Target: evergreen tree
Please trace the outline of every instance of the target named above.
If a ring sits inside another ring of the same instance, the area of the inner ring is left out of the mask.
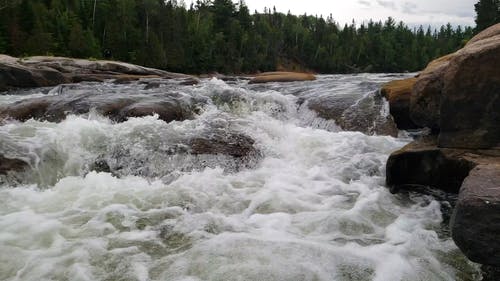
[[[496,23],[500,23],[500,0],[481,0],[474,5],[475,9],[477,15],[475,20],[476,24],[476,31],[477,33]]]
[[[370,21],[359,25],[353,22],[340,27],[331,15],[326,18],[308,15],[297,16],[277,12],[275,8],[265,9],[264,13],[250,13],[244,1],[218,0],[198,0],[186,9],[183,1],[169,0],[0,0],[0,51],[16,56],[53,54],[65,56],[102,58],[103,52],[115,59],[175,71],[193,73],[205,73],[215,71],[230,73],[265,71],[280,69],[302,70],[306,69],[326,73],[343,73],[365,71],[386,72],[416,71],[421,69],[432,59],[458,49],[472,36],[473,28],[447,25],[433,31],[429,28],[410,29],[403,23],[390,18],[383,22]],[[475,6],[478,13],[478,30],[498,20],[498,0],[482,0]]]

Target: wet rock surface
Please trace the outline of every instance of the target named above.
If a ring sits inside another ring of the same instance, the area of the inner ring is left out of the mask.
[[[311,81],[316,80],[315,75],[308,73],[285,72],[265,72],[258,75],[249,81],[250,84],[254,84],[274,82],[285,82],[306,81]]]
[[[472,261],[483,264],[496,266],[500,266],[500,243],[498,243],[498,233],[500,233],[500,161],[493,163],[480,165],[473,169],[463,183],[450,225],[452,232],[452,236],[459,247]]]
[[[398,131],[394,120],[390,115],[388,111],[384,113],[386,105],[384,100],[378,92],[373,92],[361,98],[349,95],[341,96],[323,96],[306,100],[308,108],[317,113],[319,117],[328,120],[332,120],[344,130],[351,131],[359,131],[368,134],[388,135],[397,137]]]
[[[116,61],[89,60],[60,57],[54,57],[40,56],[24,58],[16,58],[4,55],[0,55],[0,91],[3,91],[14,88],[23,88],[53,86],[68,83],[76,83],[86,81],[94,81],[101,82],[110,79],[115,79],[122,82],[134,81],[144,78],[158,77],[170,79],[179,78],[186,78],[193,79],[190,75],[169,72]]]
[[[492,270],[487,272],[486,279],[493,280],[498,274],[500,263],[498,236],[500,229],[500,76],[500,23],[475,36],[464,48],[454,53],[431,62],[419,76],[413,88],[410,105],[410,117],[417,125],[432,128],[434,135],[427,138],[415,141],[390,155],[387,165],[387,184],[395,191],[399,188],[410,188],[416,185],[422,185],[442,189],[448,192],[458,192],[459,196],[450,225],[454,241],[467,257],[473,261],[491,266]]]
[[[29,167],[28,163],[25,162],[19,159],[14,159],[8,158],[0,154],[0,175],[6,175],[7,173],[14,172],[19,172],[24,170],[28,168]]]
[[[65,90],[63,94],[46,96],[24,100],[6,106],[0,107],[0,118],[9,119],[7,118],[23,121],[30,119],[44,120],[52,122],[59,122],[65,119],[67,115],[72,114],[79,115],[88,113],[92,110],[117,122],[122,122],[131,117],[141,117],[151,115],[158,114],[161,120],[168,122],[175,121],[180,121],[193,118],[202,105],[206,103],[206,99],[188,95],[173,90],[162,92],[142,93],[138,93],[123,95],[119,91],[102,93],[96,91],[91,89],[81,89],[76,87],[73,89],[69,88]]]
[[[99,172],[108,172],[120,177],[130,175],[141,176],[151,178],[160,178],[168,182],[175,179],[178,172],[202,170],[206,168],[222,168],[227,172],[236,172],[242,169],[253,167],[260,160],[261,154],[255,146],[255,141],[248,136],[235,132],[218,132],[214,133],[205,133],[198,137],[183,137],[169,140],[164,136],[165,140],[155,144],[148,141],[140,145],[146,150],[139,151],[134,147],[113,146],[109,148],[107,153],[103,155],[90,164],[88,170]]]

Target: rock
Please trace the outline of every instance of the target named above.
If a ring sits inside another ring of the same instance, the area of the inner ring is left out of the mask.
[[[0,119],[10,118],[21,121],[25,121],[32,118],[39,120],[44,120],[52,122],[59,122],[65,119],[67,115],[72,114],[80,115],[89,113],[92,110],[117,122],[122,122],[131,117],[141,117],[156,114],[158,114],[160,119],[168,122],[175,121],[180,121],[193,118],[198,111],[200,106],[206,103],[205,99],[198,97],[192,97],[184,94],[173,92],[162,93],[134,94],[123,95],[119,92],[114,92],[103,94],[97,93],[94,91],[84,91],[77,89],[74,92],[70,91],[60,95],[54,95],[35,98],[20,101],[0,108]]]
[[[250,84],[260,83],[277,82],[283,82],[306,81],[311,81],[316,80],[315,75],[308,73],[285,72],[265,72],[267,73],[262,73],[258,75],[249,81]]]
[[[113,82],[113,83],[118,84],[126,84],[142,79],[151,79],[160,78],[160,76],[156,75],[129,75],[126,74],[122,75],[118,75],[112,78],[116,79]]]
[[[473,261],[478,263],[500,267],[500,244],[498,240],[498,235],[500,232],[500,161],[486,165],[480,165],[473,169],[462,185],[459,196],[450,224],[453,239],[457,245],[468,258]]]
[[[500,280],[500,267],[496,266],[481,265],[482,277],[481,281],[496,281]]]
[[[500,35],[500,24],[496,24],[482,31],[467,42],[467,46],[481,40],[493,37],[499,35]]]
[[[252,152],[255,152],[254,144],[254,140],[244,135],[230,134],[232,135],[220,136],[213,138],[195,138],[189,141],[189,145],[191,149],[190,153],[197,155],[198,154],[220,154],[229,155],[237,158],[246,157],[252,154]]]
[[[29,167],[29,164],[22,160],[18,159],[14,159],[8,158],[0,154],[0,175],[5,175],[12,172],[19,172]]]
[[[156,132],[163,136],[153,141],[144,139],[142,145],[140,150],[134,146],[112,145],[108,148],[107,153],[102,155],[89,167],[89,171],[105,171],[117,176],[139,175],[143,177],[161,178],[168,181],[172,180],[179,176],[179,171],[198,171],[208,168],[222,168],[227,172],[235,172],[247,168],[255,167],[261,157],[261,153],[254,145],[254,140],[246,135],[224,129],[224,130],[209,126],[206,131],[202,132],[194,137],[190,135],[179,135],[170,130]]]
[[[444,84],[440,112],[441,116],[440,125],[439,146],[444,147],[482,149],[500,146],[500,33],[490,38],[480,32],[479,38],[457,52],[444,71]],[[492,27],[494,31],[500,28],[500,24]],[[490,30],[486,30],[486,34],[491,34]]]
[[[193,78],[192,76],[139,66],[126,63],[113,61],[89,60],[60,57],[52,57],[40,56],[21,59],[14,58],[9,56],[0,55],[0,91],[16,88],[54,86],[66,83],[76,83],[84,81],[97,81],[99,82],[110,79],[115,79],[119,82],[125,82],[134,81],[143,78],[159,77],[164,78]]]
[[[398,129],[403,130],[411,129],[415,129],[419,127],[410,119],[410,102],[412,90],[417,78],[406,78],[408,79],[396,80],[388,83],[383,86],[381,90],[382,95],[388,100],[390,107],[390,112],[393,117]]]
[[[373,93],[362,97],[358,97],[351,95],[325,95],[311,98],[306,100],[308,108],[317,113],[318,117],[328,120],[334,120],[336,124],[344,130],[351,131],[358,131],[370,135],[374,134],[383,135],[398,136],[398,130],[394,121],[388,112],[384,114],[385,102],[381,95],[377,93]]]
[[[185,85],[190,86],[199,84],[201,82],[198,79],[194,78],[186,78],[182,80],[181,80],[179,84],[181,85]]]
[[[59,72],[49,68],[40,68],[34,69],[20,65],[4,63],[0,63],[0,91],[4,91],[12,88],[23,87],[40,87],[56,85],[70,82],[71,80]]]
[[[387,162],[386,169],[386,183],[394,192],[401,188],[410,189],[414,186],[428,186],[457,194],[463,181],[474,167],[491,161],[500,155],[500,151],[492,150],[478,151],[472,150],[439,148],[435,136],[422,139],[411,143],[399,150],[391,154]]]
[[[334,120],[338,124],[345,110],[346,110],[356,102],[360,97],[352,95],[320,95],[320,96],[309,98],[305,100],[309,109],[313,111],[321,118],[328,120]]]
[[[445,70],[448,65],[450,60],[455,56],[451,54],[437,59],[428,64],[425,70],[420,73],[417,80],[414,84],[410,100],[410,119],[417,125],[421,127],[427,127],[435,131],[439,131],[441,98],[443,86],[443,77]]]

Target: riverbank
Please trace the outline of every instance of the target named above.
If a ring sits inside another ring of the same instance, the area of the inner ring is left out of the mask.
[[[382,90],[390,102],[392,111],[400,122],[400,127],[425,127],[430,129],[431,135],[417,140],[392,154],[387,162],[387,184],[394,191],[401,189],[412,189],[416,186],[428,186],[460,194],[450,224],[453,238],[459,247],[471,260],[488,266],[489,270],[497,274],[500,266],[500,246],[497,235],[500,231],[500,70],[500,23],[484,31],[469,41],[463,49],[432,62],[417,77],[387,84]],[[498,280],[499,275],[491,274],[488,280]]]

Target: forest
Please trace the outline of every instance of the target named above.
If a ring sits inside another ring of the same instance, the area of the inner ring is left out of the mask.
[[[280,69],[297,70],[306,70],[323,73],[376,72],[399,72],[420,70],[432,59],[454,51],[461,47],[478,31],[500,20],[499,0],[481,0],[475,5],[477,28],[447,25],[434,29],[430,27],[410,27],[391,18],[385,20],[339,25],[332,16],[298,15],[279,13],[274,8],[252,13],[242,0],[236,3],[230,0],[198,0],[187,8],[184,2],[157,0],[0,0],[0,52],[14,56],[49,55],[99,59],[106,58],[185,73],[250,73]]]

